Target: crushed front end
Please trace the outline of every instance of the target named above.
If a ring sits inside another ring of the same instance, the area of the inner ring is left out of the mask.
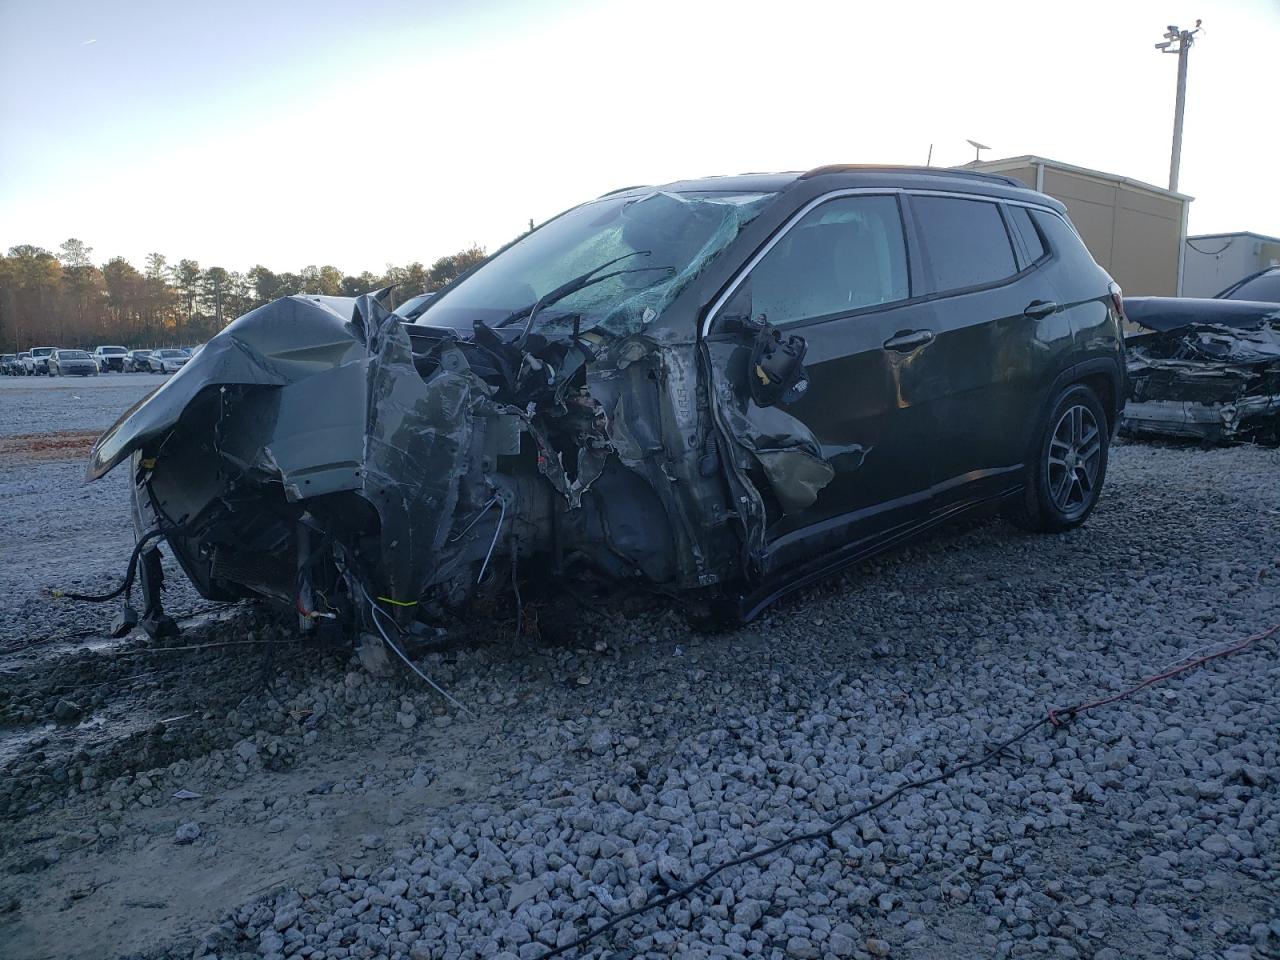
[[[1232,440],[1280,443],[1280,311],[1248,327],[1196,322],[1127,338],[1129,395],[1121,425],[1122,432],[1137,435],[1145,434],[1196,438],[1207,444]]]
[[[657,322],[664,308],[759,208],[737,201],[686,199],[658,193],[602,204],[579,219],[594,232],[583,257],[600,264],[552,287],[519,311],[478,311],[458,296],[466,323],[433,325],[434,307],[413,323],[387,311],[381,298],[287,297],[244,315],[215,337],[165,385],[126,414],[93,448],[90,480],[127,461],[132,469],[135,523],[140,537],[159,532],[198,591],[210,600],[262,596],[295,608],[304,625],[323,617],[364,627],[433,619],[486,593],[511,592],[524,575],[641,584],[660,591],[710,591],[741,573],[742,547],[698,375],[695,327]],[[611,242],[631,241],[630,251],[599,262],[600,231]],[[143,582],[149,610],[156,591]],[[660,266],[634,265],[652,254]]]

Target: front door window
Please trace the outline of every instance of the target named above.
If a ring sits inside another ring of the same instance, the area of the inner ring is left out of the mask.
[[[834,199],[817,206],[785,233],[752,270],[749,279],[752,317],[762,315],[774,326],[784,326],[908,299],[909,291],[906,248],[897,199],[891,196],[854,196]]]

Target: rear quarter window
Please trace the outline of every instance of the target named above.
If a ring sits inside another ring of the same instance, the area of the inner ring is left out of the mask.
[[[914,216],[927,253],[936,291],[959,290],[998,282],[1018,272],[1012,244],[997,204],[989,201],[915,195],[911,201]]]
[[[1031,216],[1051,250],[1069,271],[1097,271],[1098,267],[1082,241],[1073,228],[1059,216],[1038,210],[1031,210]]]

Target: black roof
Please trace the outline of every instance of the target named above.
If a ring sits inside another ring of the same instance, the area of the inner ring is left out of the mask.
[[[751,173],[729,176],[714,176],[676,181],[659,185],[638,185],[611,191],[603,196],[657,190],[673,192],[777,192],[801,181],[830,181],[831,187],[911,187],[959,192],[972,192],[1037,202],[1060,210],[1064,209],[1059,202],[1027,187],[1021,181],[1003,175],[956,168],[851,164],[820,166],[804,172]]]

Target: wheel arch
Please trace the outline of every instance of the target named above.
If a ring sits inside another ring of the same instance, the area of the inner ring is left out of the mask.
[[[1079,383],[1090,387],[1099,397],[1106,415],[1109,435],[1114,435],[1124,397],[1122,368],[1115,359],[1103,357],[1083,361],[1066,368],[1055,378],[1048,393],[1048,403],[1052,403],[1064,388]]]

